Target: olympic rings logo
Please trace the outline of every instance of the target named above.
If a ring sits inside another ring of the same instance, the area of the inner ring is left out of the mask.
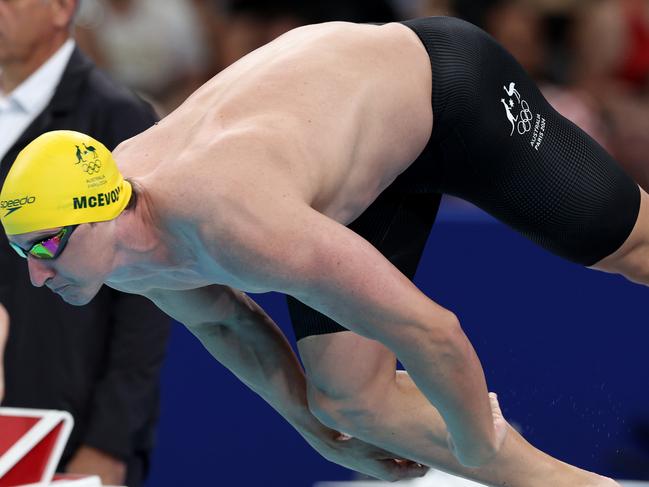
[[[521,100],[521,105],[522,109],[519,114],[519,120],[517,126],[517,130],[520,135],[522,135],[530,131],[532,127],[531,122],[533,118],[533,113],[529,110],[529,106],[525,100]]]
[[[91,175],[99,172],[101,168],[101,163],[98,159],[87,164],[83,164],[83,169],[87,174]]]

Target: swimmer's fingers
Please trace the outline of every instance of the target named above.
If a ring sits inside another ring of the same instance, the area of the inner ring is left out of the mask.
[[[509,431],[509,425],[502,413],[496,394],[492,392],[489,395],[496,438],[497,449],[500,450],[500,448],[504,443]]]
[[[409,460],[403,459],[383,449],[344,434],[339,434],[326,450],[318,449],[323,456],[331,461],[378,479],[391,482],[395,481],[421,477],[427,472],[429,468]]]
[[[353,468],[360,472],[380,480],[391,482],[420,478],[426,475],[429,470],[429,467],[407,460],[393,459],[376,459],[370,464],[366,463],[360,467]]]
[[[429,467],[420,464],[409,460],[390,459],[380,460],[383,464],[385,471],[385,475],[383,479],[391,482],[410,479],[419,478],[424,477],[429,470]]]
[[[497,395],[496,393],[490,392],[489,395],[490,403],[494,419],[504,419],[498,400]]]

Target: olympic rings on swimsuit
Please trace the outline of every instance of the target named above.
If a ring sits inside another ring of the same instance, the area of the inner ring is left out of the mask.
[[[525,100],[522,100],[521,103],[523,110],[520,111],[519,117],[520,119],[517,126],[518,134],[523,135],[531,130],[531,121],[533,118],[533,113],[529,110],[529,106]]]

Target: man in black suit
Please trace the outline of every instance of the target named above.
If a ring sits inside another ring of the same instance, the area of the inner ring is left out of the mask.
[[[3,405],[70,410],[75,419],[75,426],[60,467],[70,472],[99,474],[105,484],[124,484],[135,487],[143,482],[147,469],[158,408],[158,379],[169,330],[169,321],[147,300],[104,288],[88,308],[73,308],[51,293],[31,286],[24,261],[13,254],[4,239],[0,244],[0,302],[6,306],[11,320],[11,328],[5,354],[5,395]],[[108,79],[77,49],[71,37],[72,23],[78,0],[14,0],[0,3],[0,186],[19,151],[42,132],[58,129],[78,130],[94,135],[112,149],[122,141],[139,133],[155,123],[155,115],[151,107]]]

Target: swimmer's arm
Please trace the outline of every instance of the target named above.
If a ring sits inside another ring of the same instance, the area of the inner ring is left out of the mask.
[[[455,446],[458,459],[467,466],[477,466],[488,462],[498,451],[502,438],[496,434],[483,370],[476,354],[455,316],[426,297],[369,243],[345,227],[309,208],[272,208],[272,215],[289,215],[281,220],[275,217],[272,225],[265,226],[258,239],[250,239],[250,233],[240,240],[236,251],[227,257],[243,278],[268,288],[290,294],[353,331],[384,343],[395,352],[421,390],[443,416]]]
[[[201,342],[211,355],[234,373],[237,377],[266,401],[300,431],[320,435],[325,429],[308,411],[304,373],[287,340],[274,322],[253,300],[243,293],[225,286],[212,286],[183,291],[155,290],[147,292],[147,297],[170,316],[184,324]]]
[[[215,285],[197,289],[182,291],[154,290],[147,293],[148,297],[170,316],[185,324],[215,358],[228,368],[241,380],[263,398],[295,428],[313,448],[330,461],[385,480],[398,480],[421,476],[427,469],[412,462],[393,462],[394,455],[379,448],[356,439],[341,440],[340,433],[324,426],[313,416],[308,407],[305,376],[297,359],[283,333],[266,313],[251,299],[243,293],[227,287]]]

